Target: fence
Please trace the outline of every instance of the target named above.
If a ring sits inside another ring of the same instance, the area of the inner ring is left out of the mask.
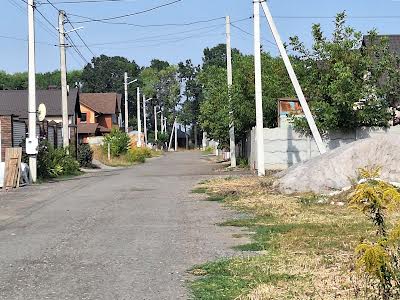
[[[276,170],[285,169],[295,164],[306,161],[319,155],[317,146],[313,138],[301,135],[295,132],[293,128],[290,126],[286,128],[278,128],[270,129],[264,128],[264,152],[265,168],[268,170]],[[328,150],[332,150],[341,146],[358,140],[385,134],[398,134],[400,139],[400,125],[386,129],[380,128],[360,128],[347,133],[341,132],[337,132],[329,134],[324,137],[324,142]],[[257,163],[257,154],[255,132],[255,127],[246,138],[245,154],[252,169],[256,169]]]

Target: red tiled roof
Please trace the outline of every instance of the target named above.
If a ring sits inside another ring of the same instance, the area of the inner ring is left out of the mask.
[[[98,123],[81,123],[79,124],[78,125],[78,133],[83,134],[95,134],[99,126]]]
[[[85,106],[93,110],[98,113],[105,114],[117,114],[120,110],[120,103],[121,95],[114,93],[80,93],[80,103]]]

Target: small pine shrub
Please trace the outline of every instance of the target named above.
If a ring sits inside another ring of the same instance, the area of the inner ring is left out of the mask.
[[[363,182],[356,186],[354,191],[349,197],[349,203],[352,207],[362,211],[375,226],[377,229],[377,237],[376,241],[364,241],[356,247],[357,262],[356,263],[358,270],[367,275],[371,282],[377,282],[377,288],[376,293],[379,299],[400,299],[400,267],[399,263],[400,255],[400,221],[396,225],[390,228],[386,221],[389,214],[397,211],[400,206],[400,193],[398,189],[389,183],[379,180],[380,169],[375,167],[370,169],[363,169],[358,172]]]

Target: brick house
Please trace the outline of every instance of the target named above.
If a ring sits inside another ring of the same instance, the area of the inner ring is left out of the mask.
[[[87,143],[89,137],[102,136],[110,132],[113,127],[119,128],[121,124],[121,95],[116,93],[80,93],[80,107],[81,115],[78,119],[78,134],[80,143]]]

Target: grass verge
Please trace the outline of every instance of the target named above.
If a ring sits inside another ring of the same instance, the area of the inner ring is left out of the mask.
[[[144,163],[146,158],[157,157],[163,154],[159,151],[151,150],[152,149],[147,149],[141,153],[137,153],[143,151],[136,151],[136,149],[134,153],[129,153],[121,155],[117,157],[112,157],[109,161],[107,155],[100,146],[92,146],[93,154],[93,158],[99,161],[103,164],[107,166],[114,167],[127,167],[135,165],[140,163]]]
[[[281,195],[272,189],[272,178],[236,177],[205,182],[198,186],[195,191],[208,194],[211,201],[219,200],[224,205],[245,213],[249,218],[229,220],[220,225],[247,228],[252,234],[250,243],[236,247],[240,251],[258,251],[256,255],[221,260],[194,267],[190,272],[199,277],[190,284],[193,299],[213,299],[217,300],[234,299],[242,300],[283,299],[363,299],[363,282],[354,271],[354,249],[362,237],[374,236],[373,228],[360,213],[349,208],[339,201],[332,204],[330,200],[316,195],[303,195],[293,196]]]

